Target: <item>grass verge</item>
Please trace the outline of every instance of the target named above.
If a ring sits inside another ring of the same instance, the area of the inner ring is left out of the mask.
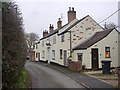
[[[30,88],[31,86],[31,77],[28,71],[27,71],[24,67],[21,75],[18,79],[18,81],[15,85],[15,88]]]

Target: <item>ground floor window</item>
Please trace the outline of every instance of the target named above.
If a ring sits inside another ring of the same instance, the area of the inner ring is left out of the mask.
[[[45,53],[46,52],[42,51],[42,58],[45,58]]]
[[[36,51],[36,59],[38,57],[38,53]]]
[[[110,58],[110,47],[105,47],[105,56],[106,58]]]
[[[55,60],[55,50],[52,50],[52,59]]]
[[[62,49],[60,49],[60,59],[62,59]]]
[[[82,59],[83,53],[77,53],[78,57],[78,62],[79,60],[82,61]]]

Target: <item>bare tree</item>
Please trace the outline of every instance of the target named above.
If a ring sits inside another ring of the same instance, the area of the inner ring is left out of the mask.
[[[31,50],[32,49],[34,44],[39,41],[39,35],[35,33],[27,33],[26,36],[27,43],[28,45],[28,49]]]
[[[112,22],[113,23],[109,22],[111,23],[107,23],[105,22],[104,26],[105,30],[114,29],[112,28],[117,28],[117,25]]]

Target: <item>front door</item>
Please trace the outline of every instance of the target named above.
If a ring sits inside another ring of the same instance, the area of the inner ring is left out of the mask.
[[[40,53],[38,53],[38,61],[40,61]]]
[[[99,66],[98,61],[98,49],[96,48],[97,49],[92,49],[92,69],[94,70],[98,70],[98,64]]]
[[[48,46],[48,62],[50,65],[50,48]]]
[[[67,66],[67,50],[64,50],[64,66]]]

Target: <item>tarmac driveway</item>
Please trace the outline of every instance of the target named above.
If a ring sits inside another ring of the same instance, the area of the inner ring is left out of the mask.
[[[45,64],[43,65],[36,63],[28,61],[27,61],[25,65],[26,69],[30,72],[32,79],[32,88],[84,88],[83,86],[71,78],[64,74],[58,71],[51,68],[45,66]]]

